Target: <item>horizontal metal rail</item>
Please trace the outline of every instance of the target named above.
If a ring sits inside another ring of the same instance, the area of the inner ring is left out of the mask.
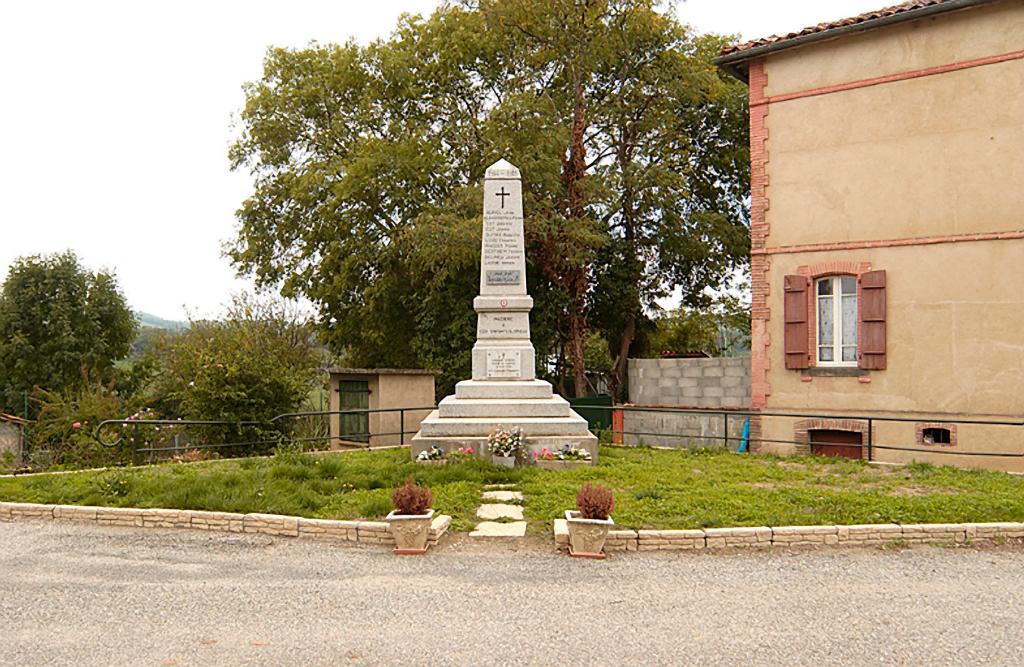
[[[895,445],[887,445],[873,444],[873,448],[878,449],[907,451],[930,454],[944,454],[958,456],[984,456],[1018,458],[1024,457],[1024,452],[979,452],[959,451],[947,449],[934,449],[914,448]],[[616,434],[629,435],[639,437],[649,437],[676,438],[684,440],[707,440],[732,442],[737,441],[742,441],[743,437],[715,435],[704,435],[683,433],[646,432],[636,431],[615,431]],[[807,445],[802,441],[768,438],[747,438],[748,442],[775,444]],[[823,443],[827,447],[830,443]]]
[[[1024,417],[1020,421],[996,420],[961,419],[922,413],[916,416],[905,417],[864,415],[837,413],[827,413],[765,412],[753,410],[737,409],[707,409],[640,406],[622,404],[609,406],[586,406],[586,410],[620,410],[624,411],[716,415],[771,417],[814,418],[823,418],[846,419],[858,421],[915,422],[944,422],[949,423],[1024,427]]]
[[[406,436],[418,429],[419,423],[411,424],[412,430],[406,430],[406,413],[421,413],[434,410],[436,406],[288,412],[264,421],[256,420],[115,419],[101,421],[94,430],[93,437],[104,447],[115,447],[123,443],[126,436],[122,429],[131,428],[133,462],[138,463],[140,455],[208,449],[250,448],[281,443],[342,442],[348,446],[370,446],[369,439],[398,435],[399,446],[406,445]],[[922,414],[911,416],[895,416],[830,413],[786,412],[769,412],[746,409],[711,409],[622,405],[587,405],[585,410],[597,410],[701,416],[721,420],[722,434],[691,433],[674,429],[670,432],[628,431],[624,429],[608,429],[618,437],[651,438],[655,437],[714,443],[726,448],[745,439],[730,433],[730,426],[742,423],[738,418],[837,419],[866,423],[865,440],[860,446],[866,449],[867,459],[872,460],[875,451],[881,450],[933,455],[1014,458],[1024,458],[1024,452],[967,451],[939,446],[905,446],[895,443],[875,442],[874,425],[879,422],[894,423],[910,423],[935,422],[996,427],[1024,427],[1024,420],[960,418]],[[379,432],[372,431],[336,434],[286,437],[285,424],[290,420],[318,417],[384,414],[399,414],[399,429]],[[207,427],[213,426],[258,429],[276,432],[277,436],[260,438],[236,442],[212,443],[162,444],[151,446],[140,437],[146,427],[174,428]],[[753,444],[768,444],[807,445],[806,441],[758,437],[746,437],[747,442]],[[103,434],[121,426],[116,439],[104,440]]]

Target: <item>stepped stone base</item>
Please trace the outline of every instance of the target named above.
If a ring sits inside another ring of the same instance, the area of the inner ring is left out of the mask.
[[[463,380],[457,383],[454,398],[461,399],[541,399],[554,397],[552,385],[544,380],[535,379],[526,381]]]
[[[590,433],[587,421],[573,411],[565,399],[553,393],[551,384],[543,380],[509,381],[468,380],[457,383],[455,394],[442,400],[437,408],[421,422],[419,431],[412,439],[412,454],[414,458],[421,452],[435,445],[447,452],[471,446],[478,455],[488,456],[487,445],[488,436],[496,428],[520,427],[525,435],[524,461],[532,461],[532,452],[546,448],[552,450],[568,445],[589,451],[593,462],[598,459],[597,437]]]

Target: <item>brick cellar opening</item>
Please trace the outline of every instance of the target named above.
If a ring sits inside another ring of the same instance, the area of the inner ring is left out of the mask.
[[[856,459],[861,459],[863,455],[863,434],[859,432],[831,429],[815,429],[809,431],[809,436],[811,452],[816,455]]]

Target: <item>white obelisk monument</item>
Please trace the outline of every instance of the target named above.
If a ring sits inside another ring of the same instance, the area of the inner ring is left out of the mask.
[[[494,428],[520,427],[524,432],[526,453],[546,448],[554,450],[567,444],[590,451],[594,462],[597,458],[597,438],[589,432],[587,421],[573,411],[565,399],[553,393],[551,383],[535,378],[535,352],[530,338],[529,313],[534,302],[527,292],[526,279],[521,176],[519,170],[504,159],[487,168],[484,183],[483,225],[480,280],[480,291],[473,304],[477,317],[477,340],[472,351],[472,379],[458,382],[455,395],[446,397],[422,423],[412,442],[412,456],[436,444],[446,452],[471,445],[476,453],[486,455],[487,437]]]

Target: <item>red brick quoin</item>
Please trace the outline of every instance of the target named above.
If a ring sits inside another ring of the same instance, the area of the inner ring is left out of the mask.
[[[769,107],[764,103],[767,80],[763,60],[754,60],[749,65],[749,92],[751,177],[751,234],[752,330],[751,343],[752,351],[751,362],[752,408],[765,409],[770,391],[767,377],[769,366],[768,348],[770,344],[768,329],[770,310],[767,302],[770,291],[768,280],[770,257],[763,252],[767,246],[768,227],[766,217],[768,207],[766,166],[768,158],[767,144],[768,134],[766,123]],[[753,417],[750,426],[750,441],[754,450],[759,449],[762,433],[760,417]]]

